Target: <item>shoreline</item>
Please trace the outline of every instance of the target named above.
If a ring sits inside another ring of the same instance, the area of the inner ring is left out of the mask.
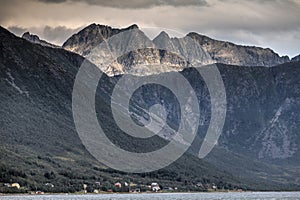
[[[3,196],[49,196],[66,195],[64,196],[71,195],[76,195],[81,196],[81,195],[85,196],[92,195],[136,195],[143,195],[147,194],[151,195],[160,194],[208,194],[227,193],[300,193],[300,190],[296,190],[298,191],[219,191],[199,192],[154,192],[150,192],[130,193],[121,193],[105,192],[101,192],[97,194],[95,193],[85,193],[87,194],[81,193],[48,193],[40,194],[20,193],[0,193],[0,197]]]

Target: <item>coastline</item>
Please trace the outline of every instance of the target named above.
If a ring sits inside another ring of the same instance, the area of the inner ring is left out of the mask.
[[[130,193],[126,192],[128,193],[114,192],[116,193],[110,192],[88,193],[48,193],[40,194],[20,193],[0,193],[0,197],[7,196],[55,196],[61,196],[65,195],[65,196],[69,195],[74,196],[88,196],[107,195],[149,195],[170,194],[174,195],[178,194],[182,195],[187,194],[220,194],[222,193],[227,194],[234,193],[232,194],[241,193],[300,193],[300,190],[297,191],[218,191],[198,192],[152,192],[148,192]]]

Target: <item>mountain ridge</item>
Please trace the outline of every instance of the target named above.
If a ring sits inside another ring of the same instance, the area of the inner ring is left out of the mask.
[[[129,26],[129,27],[121,29],[115,28],[110,27],[110,26],[93,23],[84,28],[77,33],[73,35],[63,43],[62,47],[68,50],[73,51],[74,51],[79,54],[82,55],[86,56],[97,44],[99,44],[110,37],[121,32],[134,29],[138,29],[138,26],[135,24]],[[85,45],[83,49],[80,45]]]
[[[26,32],[22,35],[22,39],[23,38],[33,43],[39,44],[43,46],[55,48],[61,48],[60,46],[52,44],[44,40],[41,40],[37,35],[31,34],[29,33],[31,32]]]
[[[196,60],[198,64],[202,65],[214,63],[222,63],[232,65],[239,65],[252,67],[259,66],[271,67],[280,64],[290,62],[289,56],[280,56],[269,48],[250,46],[237,45],[230,42],[215,40],[203,35],[193,32],[188,33],[187,35],[181,38],[171,38],[165,31],[161,31],[152,41],[155,46],[154,48],[163,49],[175,53],[186,58],[187,62],[191,63],[189,59]],[[120,33],[136,29],[140,32],[143,33],[135,24],[126,28],[120,29],[102,25],[91,24],[72,36],[64,43],[63,48],[74,52],[86,57],[94,57],[98,54],[96,51],[92,52],[93,49],[98,47],[100,43]],[[131,66],[137,70],[129,71],[130,66],[124,66],[116,61],[115,66],[111,66],[107,69],[101,68],[103,71],[111,76],[124,73],[132,73],[135,75],[150,75],[151,69],[147,69],[143,65],[138,71],[137,66]],[[172,66],[168,66],[168,70],[164,70],[160,67],[152,71],[156,73],[171,71],[179,71],[189,66],[176,67],[172,70]],[[140,57],[144,57],[148,54],[143,55],[140,51]],[[158,60],[154,62],[159,64],[159,57]],[[135,61],[131,61],[131,63],[135,63]],[[167,62],[172,64],[172,61]],[[135,56],[130,59],[136,58]],[[160,69],[162,71],[156,71]],[[96,60],[92,61],[95,63]]]
[[[292,58],[291,61],[294,62],[299,62],[300,60],[300,53],[299,55]]]
[[[288,56],[280,56],[271,49],[269,48],[265,48],[254,46],[237,45],[231,42],[216,40],[206,36],[193,32],[186,34],[190,37],[196,40],[211,56],[215,60],[220,63],[228,64],[232,65],[253,66],[265,66],[269,67],[284,63],[291,61]],[[232,52],[231,56],[228,52]]]

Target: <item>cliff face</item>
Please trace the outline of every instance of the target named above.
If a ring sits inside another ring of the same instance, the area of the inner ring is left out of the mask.
[[[281,57],[276,53],[272,50],[268,48],[263,48],[251,46],[246,46],[238,45],[228,42],[215,40],[203,35],[196,33],[189,33],[188,36],[194,39],[208,52],[212,59],[219,63],[234,65],[249,66],[264,66],[269,67],[288,62],[290,61],[288,56],[283,56]]]

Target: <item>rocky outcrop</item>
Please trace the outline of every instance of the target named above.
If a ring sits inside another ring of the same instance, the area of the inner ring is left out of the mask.
[[[61,47],[50,43],[44,40],[42,40],[36,35],[28,33],[30,32],[25,32],[22,36],[23,39],[27,39],[26,40],[36,44],[39,44],[43,46],[55,48],[61,48]]]
[[[247,46],[237,45],[233,43],[224,41],[215,40],[203,35],[193,32],[186,35],[196,40],[202,47],[204,49],[208,52],[211,57],[215,62],[233,65],[250,66],[264,66],[269,67],[288,62],[290,61],[288,56],[283,56],[281,57],[271,49],[252,46]]]

